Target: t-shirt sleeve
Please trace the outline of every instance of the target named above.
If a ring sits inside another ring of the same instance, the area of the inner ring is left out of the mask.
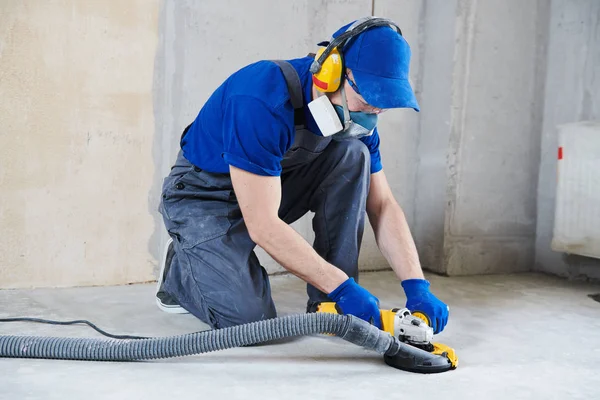
[[[223,158],[226,163],[256,174],[266,176],[279,176],[281,172],[281,161],[292,139],[290,127],[286,124],[284,114],[286,109],[274,110],[259,99],[249,96],[233,96],[226,103],[224,113],[223,136],[224,149]]]
[[[370,154],[371,163],[370,170],[371,174],[378,172],[383,169],[382,164],[380,150],[379,151],[380,140],[377,127],[374,130],[372,135],[363,137],[359,139],[368,147]]]

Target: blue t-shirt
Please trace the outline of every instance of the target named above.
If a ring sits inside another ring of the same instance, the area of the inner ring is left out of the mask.
[[[245,67],[231,75],[211,96],[202,108],[181,142],[184,155],[192,164],[209,172],[228,173],[231,165],[259,175],[277,176],[281,174],[281,160],[294,141],[295,134],[294,123],[294,112],[284,77],[279,67],[271,61],[259,61]],[[299,74],[304,94],[304,110],[307,128],[315,134],[322,135],[311,115],[307,105],[312,99],[312,80],[309,68],[314,58],[306,57],[289,61]],[[371,174],[382,169],[379,147],[379,136],[376,128],[372,135],[359,139],[367,145],[371,156]]]

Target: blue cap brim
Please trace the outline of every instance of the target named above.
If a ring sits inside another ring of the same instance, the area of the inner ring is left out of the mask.
[[[413,90],[408,80],[404,79],[388,78],[369,74],[353,69],[352,72],[355,82],[360,91],[362,97],[366,100],[368,104],[374,107],[386,109],[397,108],[411,108],[418,112],[421,111]]]

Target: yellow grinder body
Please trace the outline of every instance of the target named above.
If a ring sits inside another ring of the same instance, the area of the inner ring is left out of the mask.
[[[411,313],[406,309],[393,309],[389,310],[380,310],[382,327],[383,331],[387,332],[401,341],[418,347],[426,350],[433,354],[444,356],[449,360],[453,368],[458,367],[458,359],[454,349],[444,344],[431,342],[433,332],[429,325],[429,318],[424,314],[420,312]],[[321,302],[317,308],[317,312],[322,312],[338,314],[342,314],[338,308],[337,304],[333,302]],[[416,321],[411,317],[416,317],[423,321],[422,323]]]

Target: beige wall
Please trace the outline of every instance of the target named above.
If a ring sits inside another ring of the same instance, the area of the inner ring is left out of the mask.
[[[152,280],[155,261],[148,252],[148,240],[155,226],[149,211],[148,195],[153,173],[152,148],[154,129],[152,106],[153,65],[157,42],[158,0],[59,1],[3,0],[0,4],[0,288],[40,286],[98,285]]]

